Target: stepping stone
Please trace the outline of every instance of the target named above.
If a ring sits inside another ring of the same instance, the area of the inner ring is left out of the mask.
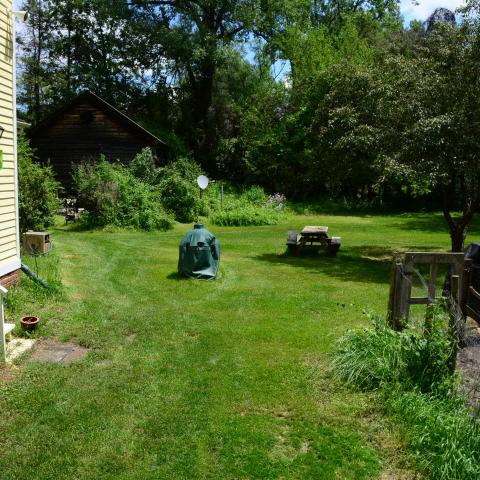
[[[36,343],[36,339],[15,338],[8,342],[7,347],[7,352],[6,359],[7,363],[12,363],[16,359],[20,357],[25,353],[32,349]]]
[[[31,361],[34,361],[46,363],[55,363],[68,364],[80,361],[85,358],[88,352],[88,349],[79,346],[72,343],[62,343],[50,339],[46,339],[38,342],[31,356]]]

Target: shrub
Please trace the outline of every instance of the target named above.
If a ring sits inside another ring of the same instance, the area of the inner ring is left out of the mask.
[[[278,223],[281,217],[275,212],[265,208],[249,205],[245,206],[239,205],[238,207],[233,209],[216,211],[210,215],[210,220],[213,224],[221,226],[250,226],[273,225]]]
[[[160,204],[158,196],[151,187],[134,176],[127,167],[120,164],[111,164],[102,157],[97,164],[85,164],[77,166],[74,170],[74,185],[78,193],[79,203],[87,209],[88,213],[83,218],[83,222],[89,227],[112,225],[123,227],[130,227],[148,230],[158,229],[165,230],[173,227],[173,219],[165,213]]]
[[[162,204],[166,211],[173,215],[178,222],[186,223],[194,221],[200,210],[199,204],[200,198],[198,190],[193,184],[184,178],[179,173],[175,172],[170,174],[160,182],[158,189],[161,197]]]
[[[248,204],[257,206],[262,207],[266,205],[268,200],[263,188],[259,186],[252,186],[241,195],[240,200]]]
[[[203,174],[203,172],[200,167],[195,161],[188,157],[179,157],[174,161],[168,164],[168,165],[161,169],[159,173],[162,178],[165,178],[172,174],[177,174],[186,180],[191,182],[196,185],[196,181],[197,177]]]
[[[254,186],[241,194],[228,193],[225,197],[224,205],[222,209],[219,203],[215,203],[215,207],[214,212],[210,215],[210,219],[213,224],[224,226],[251,226],[270,225],[277,224],[282,218],[283,205],[279,210],[277,203],[269,200],[263,189],[257,186]]]
[[[53,171],[50,166],[42,166],[34,161],[34,153],[30,146],[28,141],[23,134],[19,134],[18,139],[18,167],[19,189],[19,221],[21,233],[30,230],[43,230],[55,224],[55,218],[60,206],[58,195],[60,189],[60,185],[55,179]]]
[[[156,158],[151,149],[147,147],[145,148],[134,157],[128,165],[128,170],[137,178],[143,182],[152,185],[158,184],[159,170],[156,166]]]
[[[158,191],[160,195],[162,204],[166,211],[174,215],[176,220],[180,222],[187,223],[194,221],[197,216],[205,211],[204,203],[200,197],[199,189],[196,182],[197,177],[202,174],[200,167],[193,161],[185,157],[181,157],[176,161],[168,165],[159,171],[161,179],[158,186]]]

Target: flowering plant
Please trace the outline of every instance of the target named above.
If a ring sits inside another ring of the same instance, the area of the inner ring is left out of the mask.
[[[266,201],[266,206],[270,208],[272,208],[276,210],[282,210],[285,208],[286,196],[280,193],[275,193],[275,194],[268,196],[267,200]]]

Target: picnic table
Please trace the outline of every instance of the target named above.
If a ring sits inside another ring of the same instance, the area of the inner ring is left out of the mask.
[[[335,256],[341,245],[341,237],[328,237],[328,226],[305,226],[299,235],[296,230],[289,230],[287,238],[287,247],[290,253],[297,254],[304,252],[317,252],[321,249],[325,250],[330,255]]]

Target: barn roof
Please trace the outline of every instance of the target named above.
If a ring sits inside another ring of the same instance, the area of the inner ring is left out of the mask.
[[[52,125],[68,111],[85,100],[87,100],[106,113],[115,118],[128,129],[145,138],[152,142],[165,143],[164,141],[157,137],[107,102],[100,97],[88,90],[86,90],[68,102],[34,127],[29,132],[29,136],[33,137],[40,133],[45,129]]]

